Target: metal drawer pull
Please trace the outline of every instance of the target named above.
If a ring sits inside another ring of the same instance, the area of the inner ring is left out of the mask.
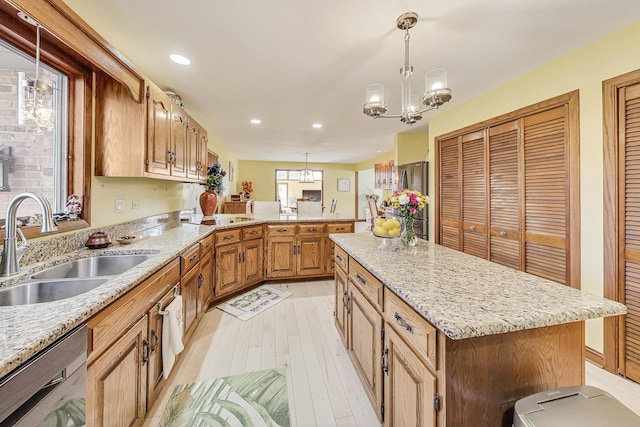
[[[366,284],[366,280],[358,273],[356,273],[356,278],[360,283],[364,285]]]
[[[151,345],[150,352],[152,353],[156,350],[158,343],[158,337],[156,332],[155,329],[152,329],[151,334]]]
[[[209,242],[204,246],[207,248],[211,247],[213,245],[211,244],[213,243]]]
[[[389,351],[388,349],[389,348],[385,349],[383,355],[381,359],[381,362],[383,370],[384,373],[388,374],[388,355]]]
[[[253,235],[259,234],[258,233],[258,231],[254,230],[255,231],[252,231],[248,234]]]
[[[502,231],[498,234],[501,234],[499,235],[503,237],[507,236],[507,232],[506,231]]]
[[[351,312],[350,308],[351,298],[349,294],[347,297],[347,314],[349,315]]]
[[[395,314],[395,318],[397,322],[400,326],[404,328],[408,331],[411,332],[413,331],[413,327],[410,325],[396,312]]]
[[[229,240],[234,238],[234,236],[232,235],[227,235],[229,236],[225,236],[224,235],[223,240]]]
[[[346,229],[343,227],[339,227],[334,230],[338,231],[343,231]]]
[[[308,229],[309,232],[313,232],[317,231],[317,228],[315,227],[311,228]]]
[[[282,233],[282,232],[286,232],[289,230],[287,229],[277,229],[277,232]]]
[[[345,290],[343,293],[343,306],[346,307],[347,305],[347,293]]]
[[[143,365],[147,363],[148,362],[150,353],[149,348],[149,344],[147,340],[145,339],[143,339],[142,346],[142,361]]]
[[[337,259],[342,262],[343,260],[343,258],[338,254],[336,254],[336,259]]]
[[[193,255],[189,257],[189,261],[194,261],[196,258],[197,260],[198,254],[197,253],[193,254]]]

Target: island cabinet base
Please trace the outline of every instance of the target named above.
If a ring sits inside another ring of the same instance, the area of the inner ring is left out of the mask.
[[[442,404],[443,426],[451,427],[476,425],[512,427],[514,403],[519,399],[535,393],[560,387],[585,384],[585,358],[584,321],[571,323],[453,341],[440,332],[440,343],[444,342],[443,351],[439,356],[443,358],[440,371],[443,397]]]

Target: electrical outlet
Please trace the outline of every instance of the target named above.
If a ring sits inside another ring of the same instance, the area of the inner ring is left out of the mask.
[[[132,209],[137,209],[141,208],[141,201],[137,200],[133,200],[132,203]]]
[[[125,200],[123,199],[119,199],[115,200],[115,212],[118,213],[123,213],[125,209]]]

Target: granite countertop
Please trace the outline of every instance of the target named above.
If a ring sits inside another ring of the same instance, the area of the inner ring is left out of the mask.
[[[580,291],[576,289],[442,246],[422,240],[413,248],[403,247],[400,241],[397,250],[379,250],[380,240],[369,233],[331,234],[331,239],[364,267],[382,281],[385,286],[399,296],[451,339],[461,339],[510,332],[627,313],[623,304]]]
[[[291,222],[310,222],[354,221],[354,219],[335,214],[327,214],[317,217],[301,217],[289,216],[283,217],[255,218],[250,215],[226,215],[222,214],[203,218],[210,221],[215,220],[217,224],[201,225],[202,216],[193,218],[197,223],[183,223],[178,226],[164,231],[160,235],[147,236],[129,245],[120,245],[116,243],[105,249],[91,250],[85,248],[60,256],[27,266],[22,266],[20,275],[0,279],[0,287],[7,286],[26,280],[33,273],[70,260],[97,255],[150,253],[156,255],[90,291],[75,297],[54,302],[14,306],[0,307],[0,377],[4,376],[28,359],[80,324],[154,273],[189,247],[216,230],[255,224]]]

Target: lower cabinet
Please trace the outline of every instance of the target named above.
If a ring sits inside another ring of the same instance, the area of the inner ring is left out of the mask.
[[[87,367],[87,425],[95,427],[132,426],[139,426],[143,423],[146,412],[147,371],[149,344],[147,337],[148,327],[147,323],[148,319],[146,315],[130,328],[105,351],[101,356]]]
[[[147,408],[150,408],[158,397],[164,379],[163,375],[162,352],[163,315],[158,312],[162,309],[166,307],[175,299],[177,291],[177,288],[169,290],[160,300],[160,305],[156,304],[150,311],[148,315],[149,319],[149,350],[148,373],[147,400]]]
[[[436,426],[437,414],[434,404],[434,397],[436,393],[436,378],[425,365],[395,331],[392,327],[386,327],[385,332],[385,339],[383,356],[384,386],[384,425],[400,427],[411,426],[432,427]]]
[[[215,297],[218,298],[259,282],[264,279],[264,254],[262,226],[253,226],[216,233],[215,262]]]
[[[214,284],[213,280],[214,276],[214,253],[211,251],[204,253],[200,262],[200,268],[198,285],[197,306],[197,316],[200,317],[205,312],[208,307],[213,295],[213,288]]]
[[[181,291],[183,306],[183,329],[185,341],[186,341],[193,331],[193,327],[197,318],[198,310],[198,296],[200,280],[200,272],[198,268],[194,267],[183,276],[181,280]]]
[[[380,421],[383,421],[383,384],[381,358],[382,350],[383,317],[376,309],[364,296],[353,283],[348,282],[348,305],[347,348],[351,359],[359,375],[368,396]]]
[[[349,309],[347,275],[341,268],[335,268],[335,309],[334,313],[335,317],[335,325],[344,345],[347,346],[348,340],[348,319]]]

